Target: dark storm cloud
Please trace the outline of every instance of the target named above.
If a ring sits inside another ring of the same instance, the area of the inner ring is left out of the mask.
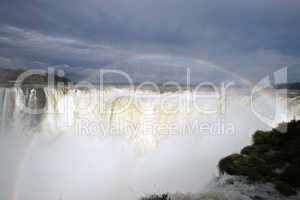
[[[206,60],[239,72],[255,76],[258,68],[262,71],[271,71],[283,64],[297,64],[300,56],[300,40],[298,39],[300,14],[300,2],[295,0],[255,0],[251,1],[239,0],[215,1],[201,0],[154,0],[150,1],[146,0],[51,0],[1,0],[0,15],[0,52],[3,57],[17,57],[56,64],[62,63],[72,65],[101,67],[135,55],[152,54],[183,56]]]

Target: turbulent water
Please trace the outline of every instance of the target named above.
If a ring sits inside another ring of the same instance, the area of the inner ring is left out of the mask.
[[[153,193],[173,193],[172,199],[283,199],[276,193],[271,185],[251,186],[238,177],[229,177],[213,178],[219,174],[216,167],[220,158],[233,152],[237,152],[251,141],[251,134],[258,129],[269,129],[279,123],[299,116],[299,98],[297,92],[290,92],[287,97],[276,98],[268,92],[257,97],[252,105],[248,94],[241,90],[235,89],[230,91],[221,105],[219,97],[217,98],[208,91],[197,91],[196,98],[191,91],[157,93],[149,90],[134,90],[110,87],[90,90],[43,88],[3,88],[0,91],[1,126],[0,157],[2,161],[0,199],[20,200],[25,199],[36,200],[40,199],[51,200],[62,199],[66,200],[135,199]],[[239,179],[233,183],[230,179]],[[284,108],[287,101],[288,107]]]

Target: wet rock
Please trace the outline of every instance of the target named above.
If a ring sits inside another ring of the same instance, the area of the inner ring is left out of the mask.
[[[255,195],[253,198],[253,200],[265,200],[265,199],[259,196]]]
[[[295,195],[297,194],[296,190],[293,188],[288,184],[284,182],[276,182],[275,184],[275,188],[281,193],[286,196],[290,196]]]
[[[278,191],[287,196],[296,194],[296,189],[300,189],[300,121],[294,120],[288,123],[283,123],[278,126],[278,128],[271,131],[263,132],[265,131],[256,131],[253,136],[253,144],[242,149],[240,154],[233,154],[221,159],[218,166],[221,174],[226,173],[230,175],[246,176],[250,181],[269,182],[273,183]],[[287,130],[284,132],[281,130]]]
[[[264,160],[258,158],[258,157],[251,155],[253,156],[245,156],[238,154],[233,154],[221,160],[219,164],[219,168],[221,169],[221,173],[225,173],[225,172],[230,175],[233,175],[246,176],[252,181],[258,181],[265,180],[265,176],[268,176],[269,171]]]
[[[148,197],[142,197],[141,200],[171,200],[171,199],[168,194],[164,194],[160,195],[152,195]]]

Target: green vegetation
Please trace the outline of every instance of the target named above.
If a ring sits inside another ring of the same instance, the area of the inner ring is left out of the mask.
[[[296,194],[296,190],[300,188],[300,121],[294,120],[288,123],[282,123],[277,128],[267,132],[261,131],[257,131],[253,136],[253,145],[243,148],[240,154],[232,154],[222,159],[219,163],[219,169],[221,174],[226,173],[230,175],[246,176],[250,181],[261,182],[270,182],[274,184],[277,190],[283,194],[288,196]],[[285,133],[281,131],[286,130]]]

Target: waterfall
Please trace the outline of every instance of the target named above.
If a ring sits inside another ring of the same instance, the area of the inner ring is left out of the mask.
[[[38,93],[41,93],[41,89],[31,88],[8,88],[2,87],[0,90],[0,107],[1,115],[0,117],[1,133],[8,132],[12,132],[16,133],[18,129],[24,131],[27,129],[36,128],[42,117],[42,113],[38,114],[33,112],[37,109],[39,109],[39,105],[43,105],[45,100],[46,99],[41,99],[38,95]],[[25,108],[32,110],[32,113],[25,111]]]
[[[225,106],[230,111],[222,114],[222,109],[218,102],[218,99],[208,98],[193,99],[193,94],[189,91],[166,93],[156,93],[151,91],[141,90],[132,92],[128,89],[124,88],[122,89],[110,88],[86,90],[58,88],[15,88],[0,88],[0,118],[1,132],[8,132],[9,129],[16,129],[11,132],[18,132],[17,129],[23,132],[28,129],[33,129],[41,128],[40,133],[51,135],[60,135],[67,132],[76,135],[110,135],[123,136],[127,138],[133,143],[137,144],[144,148],[157,146],[162,141],[172,135],[188,135],[196,133],[193,129],[199,129],[199,125],[218,126],[220,121],[229,119],[241,123],[237,118],[231,115],[242,115],[242,110],[248,109],[252,119],[254,116],[250,109],[249,97],[237,93],[233,93],[229,104]],[[284,120],[290,119],[298,115],[296,97],[289,102],[293,103],[291,111],[288,117],[273,120],[273,125]],[[272,110],[272,98],[265,96],[263,100],[259,104],[258,111],[269,112],[270,104]],[[216,134],[218,130],[214,130],[209,134]],[[163,126],[168,126],[166,131]]]
[[[194,98],[191,91],[159,93],[145,90],[137,90],[132,93],[129,89],[105,88],[101,89],[81,90],[73,88],[64,89],[63,88],[0,88],[0,112],[1,133],[14,133],[18,136],[13,137],[1,135],[0,154],[4,162],[9,163],[9,167],[3,175],[8,180],[15,180],[6,184],[7,189],[5,194],[0,194],[0,198],[13,200],[30,199],[34,200],[41,199],[49,200],[60,198],[78,200],[83,198],[92,200],[101,199],[136,199],[146,194],[166,192],[174,193],[178,192],[191,193],[201,192],[205,185],[210,182],[213,176],[217,174],[216,166],[220,158],[231,153],[239,151],[242,147],[250,143],[252,133],[258,129],[266,130],[271,128],[270,124],[263,123],[251,110],[249,97],[237,91],[230,93],[226,105],[226,112],[222,112],[222,108],[215,97],[201,98]],[[264,99],[258,106],[264,111],[272,108],[272,97],[266,95]],[[28,137],[19,137],[20,133],[33,133]],[[276,123],[283,119],[274,119]],[[295,114],[290,114],[290,119]]]

